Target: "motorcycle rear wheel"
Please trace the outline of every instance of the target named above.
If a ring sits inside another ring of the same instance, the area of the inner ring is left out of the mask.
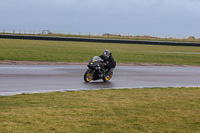
[[[105,82],[108,82],[112,77],[113,73],[111,73],[111,74],[103,78],[104,83]]]
[[[85,72],[84,76],[84,80],[85,82],[89,82],[93,79],[92,70],[89,69]]]

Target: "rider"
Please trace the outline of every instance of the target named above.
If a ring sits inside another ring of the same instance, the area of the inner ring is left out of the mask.
[[[107,69],[108,67],[108,75],[110,75],[113,71],[116,65],[116,63],[112,55],[112,52],[111,54],[109,50],[106,50],[102,53],[104,54],[99,57],[102,58],[104,60],[104,64]]]

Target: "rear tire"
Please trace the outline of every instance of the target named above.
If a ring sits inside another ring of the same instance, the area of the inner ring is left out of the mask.
[[[109,75],[108,75],[105,77],[103,79],[104,82],[108,82],[112,77],[113,76],[113,72]]]
[[[92,70],[89,69],[85,72],[84,76],[84,80],[85,82],[89,82],[93,79]]]

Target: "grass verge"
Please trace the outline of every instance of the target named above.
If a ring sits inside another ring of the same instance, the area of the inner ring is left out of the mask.
[[[40,61],[63,62],[88,62],[90,58],[96,55],[101,55],[104,50],[108,49],[112,52],[115,59],[117,63],[129,63],[133,62],[140,63],[152,63],[167,64],[190,65],[200,65],[200,60],[199,62],[200,54],[200,47],[172,46],[166,46],[148,45],[126,44],[117,44],[97,43],[75,42],[65,42],[51,41],[29,40],[2,39],[0,39],[0,61],[10,60],[23,61]]]
[[[136,132],[173,132],[190,133],[200,132],[200,88],[154,88],[152,89],[130,89],[89,91],[69,92],[60,92],[36,94],[31,94],[17,95],[9,97],[0,97],[0,132],[75,132],[121,132],[125,133]]]

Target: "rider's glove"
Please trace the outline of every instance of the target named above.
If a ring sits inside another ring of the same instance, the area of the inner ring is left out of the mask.
[[[103,66],[106,66],[108,64],[104,63],[103,62]]]

